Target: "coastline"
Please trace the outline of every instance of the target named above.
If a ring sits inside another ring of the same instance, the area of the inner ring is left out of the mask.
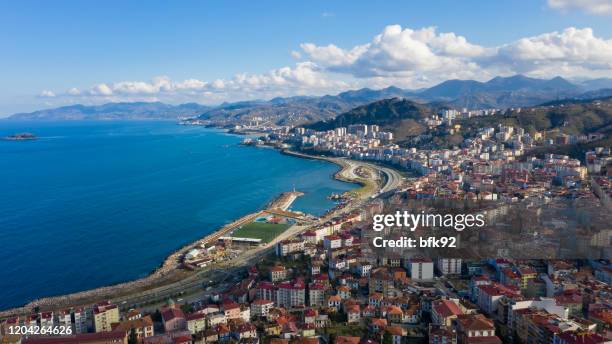
[[[342,159],[323,156],[318,156],[290,150],[286,149],[279,149],[280,153],[286,155],[298,157],[306,159],[319,160],[323,160],[337,165],[341,168],[334,175],[334,179],[344,182],[358,184],[364,187],[367,185],[365,181],[360,179],[355,180],[345,177],[344,175],[352,166]]]
[[[197,277],[202,271],[195,272],[181,269],[182,264],[181,259],[186,252],[195,246],[205,242],[213,241],[242,223],[253,220],[264,211],[273,205],[287,193],[283,193],[273,201],[257,212],[245,215],[195,241],[182,246],[166,257],[162,263],[147,276],[129,281],[68,294],[45,297],[32,301],[21,307],[16,307],[0,311],[0,319],[12,316],[30,314],[37,308],[41,310],[61,309],[65,308],[86,306],[102,300],[119,298],[163,288]],[[280,150],[279,153],[309,159],[324,160],[338,165],[341,169],[334,174],[333,178],[342,181],[356,184],[365,185],[361,182],[344,177],[344,173],[352,167],[347,163],[339,159],[314,156],[291,151]]]

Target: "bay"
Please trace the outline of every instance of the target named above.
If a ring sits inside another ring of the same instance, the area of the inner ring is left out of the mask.
[[[333,192],[339,193],[356,187],[332,178],[338,167],[328,162],[302,159],[281,154],[274,150],[239,146],[241,137],[202,127],[180,126],[168,121],[28,122],[0,121],[0,137],[22,132],[31,132],[39,137],[35,141],[0,141],[0,299],[0,309],[18,306],[40,297],[64,294],[117,283],[145,276],[157,266],[174,250],[207,234],[241,216],[261,208],[280,193],[294,188],[305,193],[291,208],[320,216],[334,204],[325,198]]]

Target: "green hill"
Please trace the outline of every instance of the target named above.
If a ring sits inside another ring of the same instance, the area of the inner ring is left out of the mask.
[[[453,122],[462,126],[460,134],[451,135],[445,131],[443,126],[430,131],[433,137],[433,142],[442,147],[456,145],[464,138],[472,137],[482,128],[503,125],[522,127],[529,133],[540,132],[557,132],[561,134],[577,135],[597,132],[609,135],[612,131],[612,98],[590,100],[567,100],[548,103],[540,106],[507,111],[503,114],[483,117],[474,117]]]
[[[385,130],[389,130],[393,132],[397,139],[401,139],[410,136],[418,135],[424,131],[425,127],[419,122],[431,114],[431,109],[424,105],[404,99],[396,98],[377,101],[366,105],[361,106],[342,114],[331,120],[316,122],[306,127],[318,130],[327,130],[339,127],[345,127],[352,124],[359,124],[378,125]]]
[[[466,129],[473,128],[478,128],[488,126],[495,126],[499,124],[520,126],[531,132],[538,131],[559,130],[560,133],[573,134],[582,134],[596,132],[609,133],[612,128],[612,98],[601,99],[586,101],[581,100],[557,102],[547,104],[535,107],[508,111],[503,115],[484,117],[471,118],[460,122]]]

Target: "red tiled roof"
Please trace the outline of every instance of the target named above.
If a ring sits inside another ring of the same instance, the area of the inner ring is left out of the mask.
[[[512,296],[517,295],[520,293],[518,287],[509,286],[501,285],[503,284],[493,283],[495,284],[485,285],[480,285],[478,288],[488,295],[492,296],[493,295],[503,295]]]
[[[358,344],[360,341],[360,337],[348,336],[337,336],[334,344]]]
[[[122,342],[126,338],[126,333],[122,332],[100,332],[98,333],[93,333],[79,334],[71,336],[62,336],[54,337],[50,336],[30,337],[26,339],[21,343],[25,344],[75,344],[98,343],[102,341],[118,341]]]
[[[371,320],[371,324],[374,326],[385,327],[387,324],[387,320],[382,318],[372,318]]]
[[[164,309],[161,313],[163,320],[166,322],[176,318],[185,318],[183,311],[178,308],[174,307],[171,307]]]
[[[468,314],[466,315],[459,315],[457,321],[460,327],[465,331],[473,331],[494,330],[495,328],[493,321],[487,318],[481,314]]]
[[[469,344],[502,344],[502,342],[500,338],[496,336],[488,336],[484,337],[468,337],[466,343]]]
[[[565,332],[557,335],[564,342],[568,344],[595,344],[606,343],[606,338],[598,334],[593,333],[580,335],[575,333],[569,332]]]
[[[188,321],[204,319],[206,316],[205,314],[199,313],[191,313],[186,315],[186,320]]]
[[[315,310],[311,309],[307,309],[306,311],[305,309],[304,316],[309,317],[316,316],[317,314],[317,312]]]
[[[278,287],[280,289],[304,289],[305,287],[304,281],[300,279],[296,279],[293,283],[291,282],[284,282],[279,284]]]
[[[254,301],[253,300],[252,304],[262,305],[273,304],[274,302],[270,300],[258,299]]]
[[[240,308],[240,305],[237,303],[233,301],[229,300],[222,302],[222,306],[224,310],[230,310],[238,308]]]
[[[191,336],[181,336],[177,337],[174,337],[173,340],[175,344],[188,343],[190,343],[192,340]]]
[[[336,240],[341,240],[341,238],[339,236],[335,235],[328,235],[330,236],[325,236],[324,239],[327,240],[333,241]]]
[[[428,263],[433,261],[431,259],[427,257],[415,256],[410,259],[411,263]]]
[[[312,283],[309,285],[309,289],[314,290],[324,290],[325,288],[325,286],[319,283]]]
[[[433,307],[436,313],[445,318],[450,316],[463,314],[462,313],[462,312],[458,305],[453,302],[449,300],[443,300],[434,302]]]

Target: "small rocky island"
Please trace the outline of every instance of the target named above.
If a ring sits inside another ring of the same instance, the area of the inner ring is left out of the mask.
[[[19,134],[10,135],[3,138],[5,140],[15,141],[22,140],[34,140],[38,138],[33,134],[31,133],[17,133]]]

